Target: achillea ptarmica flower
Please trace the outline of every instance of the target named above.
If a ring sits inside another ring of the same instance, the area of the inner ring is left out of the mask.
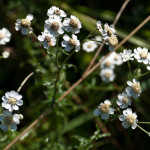
[[[125,109],[126,108],[130,105],[131,105],[131,97],[125,92],[121,93],[123,94],[118,94],[118,100],[116,102],[119,106],[121,109]]]
[[[9,57],[10,53],[8,51],[4,51],[3,53],[2,51],[2,56],[5,60],[6,59]]]
[[[114,114],[114,110],[115,109],[111,108],[111,103],[108,99],[103,102],[105,103],[100,103],[100,106],[97,107],[99,108],[94,110],[94,115],[96,116],[100,116],[101,114],[101,118],[105,120],[109,118],[109,114]]]
[[[107,82],[112,82],[114,80],[115,76],[114,71],[112,69],[106,68],[107,69],[102,69],[100,73],[100,75],[102,79],[102,81]]]
[[[15,24],[15,28],[18,32],[21,28],[21,32],[24,36],[25,35],[29,32],[30,34],[32,31],[32,30],[30,26],[31,26],[31,22],[33,19],[33,15],[32,14],[28,14],[26,17],[26,19],[17,19]]]
[[[0,120],[2,123],[1,125],[0,123],[0,128],[5,131],[6,131],[10,128],[12,131],[16,131],[17,130],[17,126],[16,125],[20,123],[19,119],[19,115],[17,114],[13,114],[12,116],[12,112],[8,111],[9,110],[4,110],[3,113],[3,115],[0,115]]]
[[[147,48],[143,48],[139,47],[136,49],[134,49],[134,56],[140,64],[142,61],[144,64],[148,64],[150,60],[150,51],[149,53]]]
[[[113,53],[111,54],[113,58],[114,64],[118,66],[119,66],[123,63],[122,60],[121,55],[115,52],[111,52]]]
[[[66,13],[62,10],[58,8],[60,7],[53,6],[49,9],[48,10],[47,15],[51,18],[55,16],[64,17],[66,17]]]
[[[2,107],[6,108],[7,109],[11,112],[14,110],[19,110],[19,107],[17,107],[23,105],[23,100],[21,100],[22,98],[22,96],[18,93],[14,91],[9,91],[11,92],[7,92],[6,91],[5,96],[2,97],[3,102],[2,103]]]
[[[71,49],[75,49],[75,50],[77,53],[80,49],[80,41],[78,40],[76,35],[72,34],[72,38],[71,38],[67,35],[65,34],[63,37],[64,41],[61,42],[62,47],[65,47],[65,49],[67,52],[71,50]]]
[[[61,34],[63,34],[65,29],[61,21],[61,18],[58,16],[54,16],[54,18],[50,18],[46,20],[45,21],[46,25],[45,23],[45,29],[49,31],[51,35],[54,35],[52,36],[57,37]]]
[[[141,82],[139,82],[135,79],[133,77],[133,82],[129,81],[127,81],[127,84],[130,86],[126,87],[125,91],[126,91],[128,95],[134,98],[140,97],[142,90],[140,83]]]
[[[38,36],[38,40],[41,42],[43,42],[43,45],[45,49],[49,49],[48,48],[56,45],[56,38],[51,35],[48,31],[45,31],[41,33],[43,34]]]
[[[0,31],[0,45],[4,45],[8,42],[9,42],[11,37],[11,33],[9,32],[10,31],[5,28],[2,28]]]
[[[71,14],[70,18],[65,18],[63,22],[63,24],[66,28],[67,33],[68,32],[73,32],[71,33],[76,34],[80,32],[80,30],[81,26],[82,28],[81,23],[78,18],[72,15]]]
[[[120,54],[122,58],[122,61],[125,62],[130,60],[134,60],[133,56],[135,55],[131,52],[133,51],[129,49],[130,50],[125,49],[122,54],[121,52]]]
[[[88,41],[84,43],[83,44],[83,50],[87,52],[93,52],[97,47],[97,43],[94,41]]]
[[[136,113],[132,113],[132,109],[130,108],[127,109],[123,111],[123,115],[121,115],[119,116],[119,120],[123,122],[122,125],[126,130],[129,126],[131,126],[132,129],[135,129],[137,126],[137,121],[139,120],[136,119],[137,117]]]
[[[104,69],[108,68],[109,69],[114,69],[115,66],[114,61],[113,55],[112,54],[109,56],[103,61],[102,62],[100,66],[100,68]],[[104,57],[103,56],[100,60],[100,61],[103,60]]]

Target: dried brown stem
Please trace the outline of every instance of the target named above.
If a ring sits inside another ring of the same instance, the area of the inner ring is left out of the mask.
[[[102,50],[104,46],[104,44],[101,44],[100,47],[99,47],[91,61],[85,71],[84,74],[86,74],[86,73],[93,65],[96,59]],[[126,7],[130,0],[125,0],[125,1],[117,14],[114,20],[113,25],[115,26],[119,19],[125,8]]]
[[[33,72],[31,72],[23,81],[19,87],[17,91],[17,92],[21,92],[20,91],[29,78],[35,73]]]

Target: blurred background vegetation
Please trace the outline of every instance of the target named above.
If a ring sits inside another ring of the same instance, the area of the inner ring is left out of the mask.
[[[112,23],[124,0],[104,0],[64,0],[62,1],[56,0],[0,0],[0,28],[6,27],[12,34],[11,41],[5,46],[0,46],[0,53],[7,48],[11,53],[11,58],[0,60],[0,96],[2,97],[6,91],[17,90],[20,84],[29,73],[38,69],[39,71],[28,81],[20,92],[23,96],[24,104],[20,109],[20,111],[24,116],[24,118],[18,126],[18,130],[15,132],[6,132],[0,131],[0,149],[2,149],[8,144],[45,110],[51,101],[53,90],[53,79],[55,76],[56,68],[54,60],[48,56],[46,51],[41,47],[39,45],[35,38],[30,35],[24,36],[19,32],[15,31],[15,21],[19,18],[23,18],[30,13],[34,15],[32,26],[36,35],[38,35],[44,30],[44,22],[47,17],[47,10],[54,5],[63,9],[69,16],[74,15],[80,19],[83,27],[77,37],[82,41],[96,26],[96,21],[100,20],[104,23]],[[144,133],[137,129],[134,131],[130,129],[126,130],[121,126],[121,122],[117,120],[107,123],[107,133],[103,134],[97,130],[96,123],[102,123],[100,119],[94,118],[93,111],[102,100],[109,99],[113,100],[119,92],[127,79],[128,71],[127,65],[125,62],[121,67],[117,67],[115,70],[117,76],[114,82],[110,84],[102,82],[99,76],[99,68],[94,72],[81,84],[62,101],[57,100],[57,104],[50,115],[48,115],[15,144],[12,148],[22,150],[26,149],[31,150],[37,149],[48,150],[70,150],[74,149],[85,150],[91,149],[96,150],[100,149],[104,150],[127,149],[131,150],[136,149],[141,150],[150,148],[149,143],[149,137]],[[117,33],[120,42],[125,37],[150,14],[150,1],[136,0],[131,0],[127,6],[116,26]],[[61,72],[60,80],[58,84],[59,88],[57,95],[57,99],[76,81],[80,78],[85,69],[94,55],[94,53],[87,53],[81,50],[80,52],[74,54],[71,58],[68,63],[74,65],[67,65],[65,70]],[[134,102],[133,105],[134,110],[138,115],[138,119],[141,121],[150,121],[150,106],[149,93],[150,83],[149,74],[143,78],[139,79],[141,80],[144,91],[139,100]],[[150,48],[150,21],[118,50],[121,51],[126,48],[129,49],[133,49],[139,46]],[[97,60],[108,52],[107,47],[104,47],[103,51]],[[60,64],[67,56],[63,54],[59,56]],[[136,68],[137,64],[133,63],[131,68]],[[150,126],[145,125],[144,127],[150,131]],[[142,72],[146,71],[145,67],[142,65]],[[92,139],[94,135],[94,141]],[[95,140],[97,135],[97,140]]]

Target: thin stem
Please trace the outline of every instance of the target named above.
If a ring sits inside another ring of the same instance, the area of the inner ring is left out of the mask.
[[[128,60],[127,62],[129,70],[129,75],[128,77],[129,79],[132,74],[130,64]]]
[[[135,78],[144,76],[150,73],[150,71],[149,71],[145,73],[137,76],[134,76]]]
[[[37,40],[39,41],[37,36],[36,36],[34,32],[31,33],[36,39]]]
[[[31,72],[23,81],[19,87],[17,91],[17,92],[21,92],[20,91],[29,78],[35,73],[33,72]]]
[[[149,135],[149,132],[148,132],[140,126],[137,124],[137,127],[144,132]]]
[[[150,122],[136,122],[139,124],[150,124]]]

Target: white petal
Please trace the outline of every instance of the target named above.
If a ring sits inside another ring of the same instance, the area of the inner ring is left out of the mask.
[[[110,105],[111,105],[111,102],[109,100],[105,100],[104,103]]]
[[[29,29],[27,28],[22,28],[21,31],[22,34],[25,35],[27,34]]]
[[[33,15],[32,14],[28,14],[26,17],[26,20],[27,18],[30,22],[33,18]]]
[[[13,113],[7,110],[4,110],[3,113],[4,116],[11,116],[12,114]]]
[[[109,113],[101,113],[101,118],[105,120],[109,118]]]
[[[131,81],[127,81],[127,84],[130,86],[132,86],[133,83]]]
[[[10,127],[12,131],[16,131],[17,129],[17,128],[16,124],[11,125]]]
[[[112,108],[109,109],[109,114],[114,114],[114,109]]]
[[[14,105],[12,106],[14,110],[19,110],[19,107],[16,105]]]
[[[7,131],[9,127],[2,123],[0,126],[2,130]]]
[[[102,113],[101,112],[99,109],[95,109],[94,111],[94,115],[97,116],[98,116]]]
[[[7,101],[5,100],[9,99],[5,96],[3,96],[2,99],[3,101]]]
[[[4,120],[4,116],[2,115],[0,115],[0,121],[3,121]]]
[[[17,100],[17,105],[19,106],[23,105],[23,100]]]
[[[63,37],[64,40],[68,42],[70,38],[66,33]]]
[[[135,124],[131,125],[132,129],[135,129],[137,127],[137,123],[133,123]]]
[[[17,124],[21,123],[20,122],[19,120],[20,118],[18,114],[14,114],[13,117],[14,122]]]
[[[119,118],[120,121],[123,121],[127,118],[123,115],[120,115]]]
[[[129,108],[127,110],[128,115],[131,115],[132,114],[132,110],[133,109]]]
[[[126,130],[130,125],[126,122],[123,122],[122,125]]]

